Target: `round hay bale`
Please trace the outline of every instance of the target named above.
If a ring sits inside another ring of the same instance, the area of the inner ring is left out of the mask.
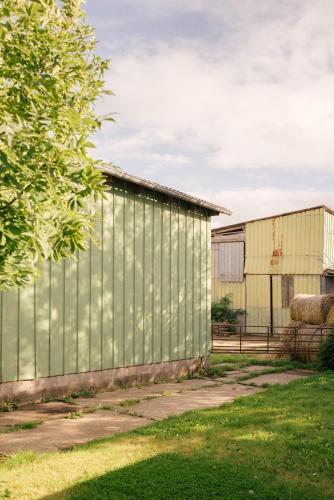
[[[334,306],[332,306],[329,311],[328,316],[327,314],[326,325],[329,326],[333,326],[334,328]]]
[[[279,353],[280,355],[289,354],[290,358],[295,361],[309,362],[315,360],[317,356],[321,342],[325,339],[329,332],[329,331],[321,328],[326,325],[314,325],[296,321],[292,321],[284,330],[280,338]]]
[[[298,321],[291,321],[283,330],[282,334],[280,336],[280,342],[278,348],[278,357],[282,357],[287,354],[292,355],[295,349],[295,342],[294,344],[296,333],[297,335],[299,330],[305,323]]]
[[[296,295],[292,301],[290,307],[290,317],[292,321],[299,321],[313,325],[320,325],[326,322],[329,311],[334,305],[334,294],[314,295],[304,295]]]

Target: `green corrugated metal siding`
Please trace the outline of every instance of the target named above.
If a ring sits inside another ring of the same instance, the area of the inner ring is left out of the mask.
[[[135,189],[130,183],[113,183],[107,200],[103,201],[96,223],[99,248],[92,242],[88,251],[79,253],[77,259],[64,261],[61,265],[48,262],[44,263],[41,277],[33,287],[1,293],[0,343],[1,351],[1,381],[12,381],[173,360],[207,355],[210,343],[210,223],[207,210],[170,199],[157,193]]]

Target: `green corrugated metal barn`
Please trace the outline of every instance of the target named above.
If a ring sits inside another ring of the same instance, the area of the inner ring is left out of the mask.
[[[137,377],[141,374],[158,373],[161,363],[168,372],[168,363],[175,372],[185,367],[183,360],[198,362],[209,353],[210,345],[210,277],[211,245],[210,219],[212,215],[229,212],[224,208],[113,169],[105,169],[110,189],[100,208],[96,224],[99,247],[91,241],[89,251],[79,253],[76,259],[63,261],[61,265],[45,261],[41,276],[35,285],[2,293],[0,307],[0,374],[1,378],[0,395],[4,398],[10,395],[39,394],[55,388],[78,387],[89,383],[93,385],[108,385],[114,378]]]

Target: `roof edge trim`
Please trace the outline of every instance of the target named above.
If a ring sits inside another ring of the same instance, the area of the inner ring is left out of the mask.
[[[173,189],[161,185],[155,182],[143,179],[139,177],[127,173],[123,171],[119,171],[104,165],[97,168],[108,175],[134,184],[145,188],[163,193],[171,197],[179,199],[207,209],[216,214],[223,214],[230,215],[233,213],[231,211],[224,207],[201,199]]]

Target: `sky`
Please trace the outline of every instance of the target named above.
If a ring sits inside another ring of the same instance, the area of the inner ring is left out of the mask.
[[[107,122],[95,138],[95,157],[112,162],[128,172],[217,203],[230,209],[234,214],[214,218],[213,225],[226,225],[245,220],[323,204],[334,207],[334,0],[86,0],[85,8],[89,22],[95,27],[98,53],[110,60],[110,69],[106,76],[106,86],[116,95],[103,97],[97,105],[99,114],[114,113],[115,123]]]

